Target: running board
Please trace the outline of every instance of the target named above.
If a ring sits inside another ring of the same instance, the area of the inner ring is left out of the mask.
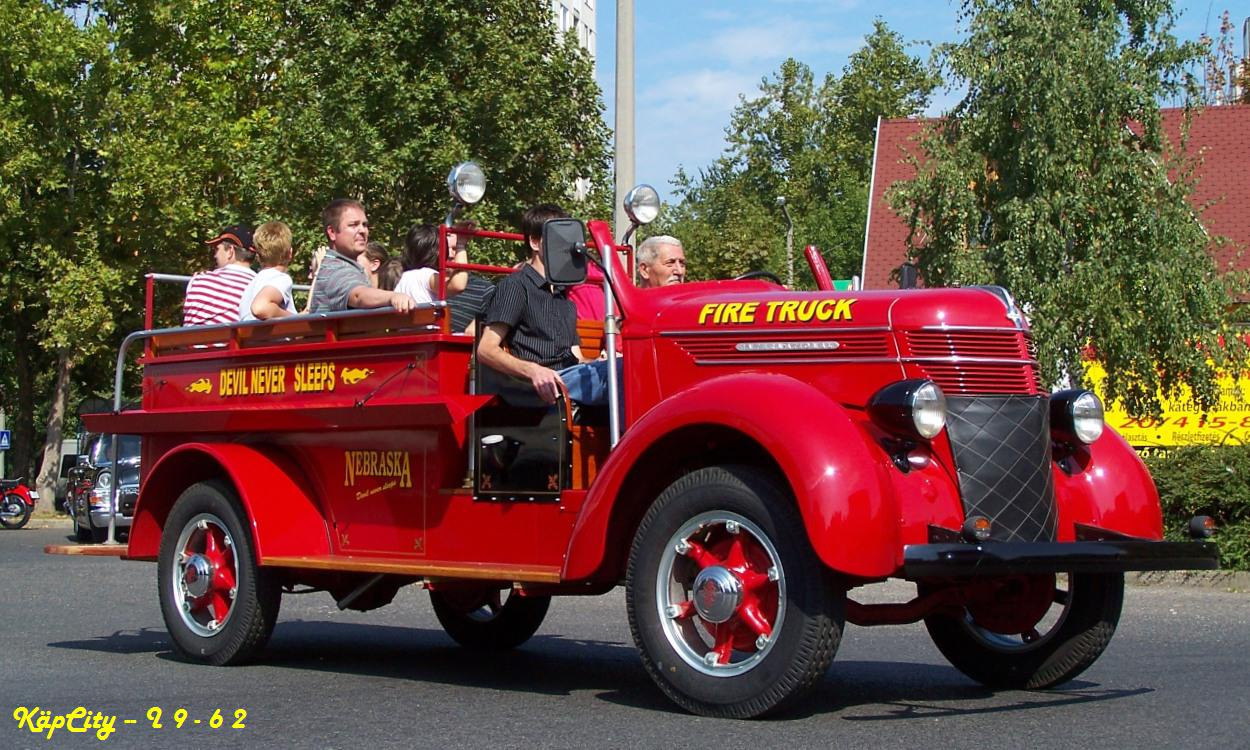
[[[49,544],[44,547],[44,553],[54,555],[113,557],[123,558],[128,552],[128,545],[124,544]]]
[[[378,573],[404,575],[430,579],[466,579],[534,583],[561,583],[561,569],[554,566],[529,567],[485,564],[478,565],[390,558],[343,556],[265,556],[262,566],[360,573]]]

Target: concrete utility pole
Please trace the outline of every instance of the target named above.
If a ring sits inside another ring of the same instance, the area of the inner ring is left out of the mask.
[[[623,198],[635,184],[634,93],[634,0],[616,0],[615,135],[614,172],[615,176],[614,215],[613,231],[618,242],[629,225],[629,221],[622,207]]]

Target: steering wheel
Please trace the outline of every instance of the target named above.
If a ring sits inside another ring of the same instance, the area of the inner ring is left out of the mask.
[[[752,270],[736,277],[732,280],[747,280],[759,278],[769,280],[780,286],[784,286],[782,280],[775,274],[766,270]]]

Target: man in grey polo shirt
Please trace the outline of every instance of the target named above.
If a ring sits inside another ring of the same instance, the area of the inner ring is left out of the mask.
[[[367,217],[363,205],[351,199],[335,199],[322,211],[322,223],[331,247],[319,267],[310,312],[314,313],[339,311],[351,308],[376,308],[389,306],[400,312],[409,312],[416,304],[410,296],[372,287],[362,269],[355,260],[367,247],[369,234]]]

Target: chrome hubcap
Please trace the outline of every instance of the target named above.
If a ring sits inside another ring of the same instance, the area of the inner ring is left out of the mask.
[[[721,623],[728,621],[735,613],[742,601],[742,584],[733,573],[721,566],[712,566],[700,572],[695,581],[692,594],[694,606],[700,617],[710,622]]]
[[[213,565],[206,557],[200,554],[194,554],[186,563],[183,570],[183,584],[188,594],[193,598],[198,598],[204,596],[208,590],[213,572]]]

